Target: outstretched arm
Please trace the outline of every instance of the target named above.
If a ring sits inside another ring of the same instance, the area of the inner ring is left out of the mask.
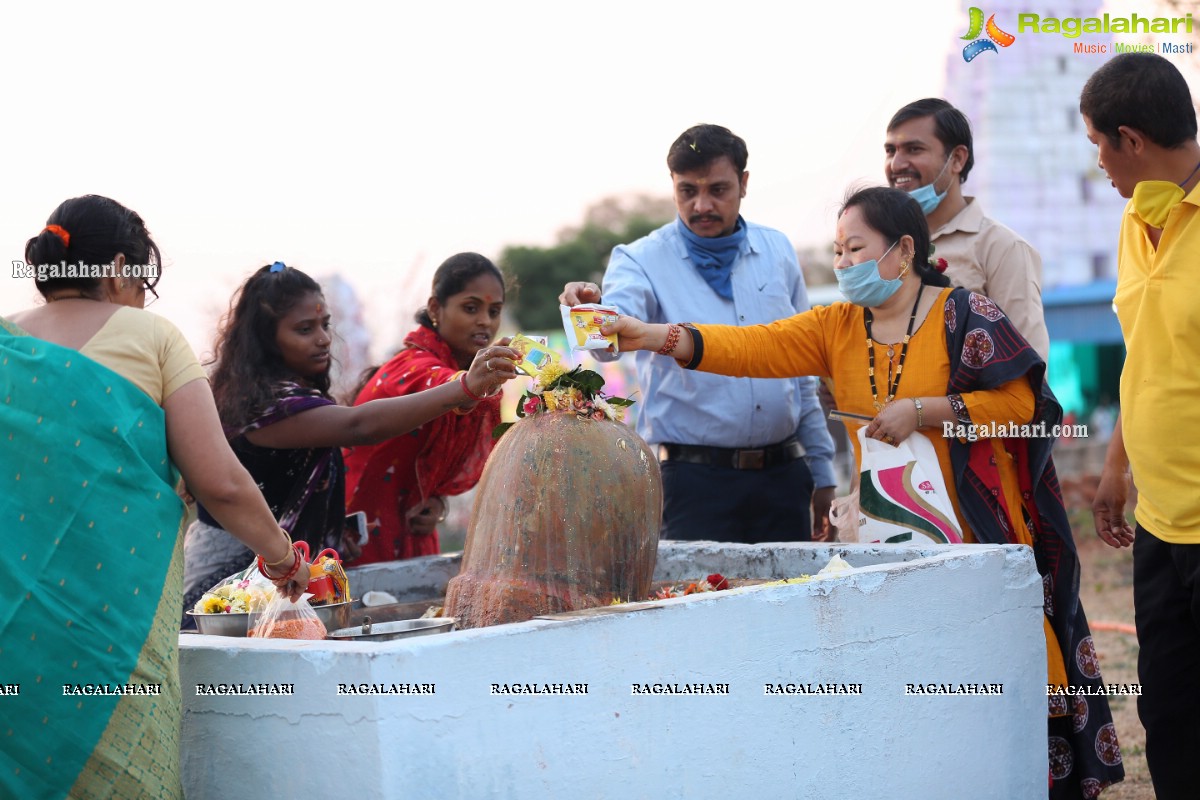
[[[691,331],[678,325],[645,323],[631,316],[621,315],[615,323],[602,328],[602,332],[607,335],[614,333],[618,335],[618,346],[621,351],[647,350],[657,352],[662,350],[673,327],[678,329],[678,338],[669,354],[673,358],[686,363],[691,360],[694,352]]]
[[[304,411],[284,420],[246,434],[247,440],[258,446],[282,449],[349,446],[378,443],[409,432],[433,419],[457,408],[473,405],[478,399],[499,389],[500,385],[516,376],[515,362],[522,356],[514,350],[503,346],[493,346],[479,350],[464,380],[454,380],[411,395],[373,400],[354,407],[326,405]]]
[[[830,374],[823,334],[825,307],[799,314],[768,324],[744,326],[720,325],[696,325],[697,336],[681,325],[648,323],[623,315],[612,325],[601,329],[606,333],[618,333],[621,350],[647,350],[670,356],[683,364],[690,364],[701,353],[697,369],[715,374],[757,378],[792,378],[800,376],[826,376]]]

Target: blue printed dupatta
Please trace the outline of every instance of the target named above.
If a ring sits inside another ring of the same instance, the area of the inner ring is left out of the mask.
[[[966,441],[950,439],[950,454],[961,511],[980,543],[1017,544],[1010,519],[1023,519],[1031,534],[1037,567],[1043,581],[1045,614],[1062,654],[1070,686],[1101,688],[1099,661],[1079,596],[1080,569],[1073,538],[1051,454],[1055,438],[1050,435],[1062,421],[1062,409],[1045,381],[1046,365],[992,300],[960,288],[951,291],[944,310],[950,369],[949,395],[991,389],[1026,375],[1035,396],[1034,424],[1043,424],[1047,434],[1039,438],[1005,438],[1001,442],[1016,464],[1023,507],[1009,509],[990,440]],[[1051,797],[1096,797],[1104,787],[1124,779],[1122,758],[1107,699],[1102,696],[1050,696],[1049,748]],[[966,408],[951,400],[961,418]]]
[[[7,566],[0,612],[0,685],[19,685],[18,694],[0,698],[0,797],[104,796],[131,785],[154,796],[177,796],[180,701],[177,670],[177,607],[180,601],[182,503],[174,491],[176,476],[168,457],[163,410],[132,382],[78,352],[29,336],[0,318],[0,526]],[[155,685],[123,695],[96,692]]]

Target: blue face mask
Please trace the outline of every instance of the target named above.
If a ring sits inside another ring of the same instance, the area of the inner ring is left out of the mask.
[[[839,288],[849,301],[862,307],[877,307],[890,298],[902,285],[903,271],[897,278],[889,280],[882,279],[878,267],[878,260],[874,259],[842,269],[834,269]],[[881,257],[885,257],[895,246],[895,241]]]
[[[949,164],[948,158],[941,171],[930,183],[909,192],[910,196],[919,203],[923,213],[927,216],[936,209],[948,194],[948,189],[940,193],[936,192],[936,184],[945,172]]]

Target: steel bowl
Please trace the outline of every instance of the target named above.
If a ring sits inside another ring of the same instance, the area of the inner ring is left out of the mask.
[[[246,637],[249,613],[226,613],[206,614],[190,610],[186,612],[195,620],[199,634],[238,637]],[[328,631],[344,627],[349,623],[350,609],[355,600],[343,601],[343,602],[312,607]]]
[[[352,599],[341,603],[326,604],[312,607],[325,626],[327,631],[337,629],[349,625],[351,608],[356,601]]]
[[[200,634],[235,637],[246,637],[247,633],[248,613],[203,613],[189,610],[185,612],[192,617]]]
[[[369,617],[365,617],[362,626],[344,628],[331,631],[328,635],[329,639],[343,641],[388,641],[396,639],[444,633],[454,630],[457,622],[457,618],[439,618],[417,619],[372,623]]]

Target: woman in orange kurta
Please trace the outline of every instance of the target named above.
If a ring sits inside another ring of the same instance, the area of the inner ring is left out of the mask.
[[[701,368],[710,372],[741,375],[759,372],[755,365],[763,353],[772,353],[769,376],[813,375],[831,378],[837,409],[869,417],[876,414],[868,376],[871,361],[866,344],[863,308],[853,304],[839,303],[758,328],[703,326],[704,355]],[[941,435],[943,416],[935,417],[938,398],[945,398],[951,369],[944,328],[945,309],[952,289],[927,285],[906,351],[902,342],[871,340],[879,394],[895,381],[902,353],[905,361],[892,403],[912,417],[912,430],[916,429],[916,410],[912,398],[922,399],[922,426],[937,453],[939,466],[966,542],[976,541],[959,505],[950,455],[950,441]],[[1018,377],[996,388],[959,393],[971,423],[979,425],[1031,422],[1034,411],[1034,394],[1027,378]],[[1000,440],[992,440],[1006,493],[1019,505],[1018,475]],[[1019,514],[1013,521],[1019,544],[1032,544],[1032,537]],[[860,424],[847,422],[857,464],[861,459],[857,434]],[[867,432],[882,441],[890,429],[881,424]],[[907,308],[911,310],[914,298],[908,298]],[[908,434],[895,433],[899,442]],[[904,431],[903,420],[896,426]],[[748,335],[735,334],[744,329]]]
[[[872,187],[851,195],[838,217],[834,266],[840,287],[851,303],[819,308],[767,325],[745,327],[706,325],[650,325],[625,316],[604,332],[619,334],[621,350],[651,350],[677,359],[683,367],[736,376],[788,378],[806,374],[831,378],[838,409],[867,416],[866,435],[893,446],[923,428],[933,445],[965,540],[1031,546],[1044,584],[1049,683],[1073,691],[1049,697],[1049,764],[1052,797],[1096,797],[1103,787],[1124,779],[1120,753],[1106,698],[1081,693],[1102,686],[1094,645],[1078,596],[1079,569],[1071,533],[1050,455],[1051,433],[1063,412],[1044,382],[1045,365],[991,299],[948,286],[948,281],[929,264],[929,232],[919,205],[903,191]],[[942,436],[943,424],[970,426],[1046,424],[1047,437],[972,439]]]

